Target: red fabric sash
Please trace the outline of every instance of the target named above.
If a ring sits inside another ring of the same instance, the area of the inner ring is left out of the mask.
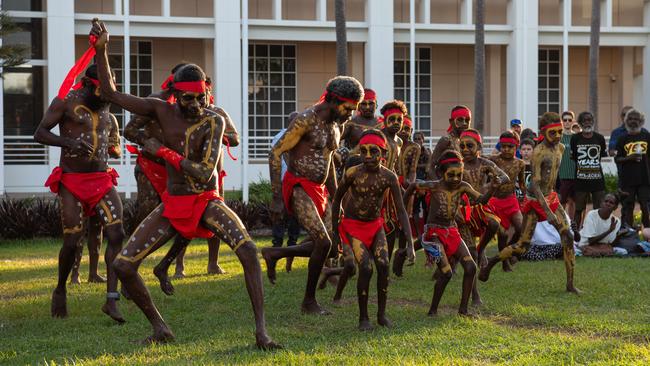
[[[371,248],[377,233],[384,225],[384,218],[380,216],[373,221],[362,221],[343,217],[338,227],[339,234],[342,242],[349,246],[351,245],[348,238],[348,235],[359,240],[369,249]]]
[[[327,202],[328,192],[324,184],[319,184],[309,180],[309,179],[302,177],[297,177],[288,170],[283,177],[282,188],[283,199],[288,213],[293,214],[291,207],[291,203],[292,193],[295,185],[300,185],[312,200],[316,207],[320,216],[323,217],[327,206]]]
[[[176,231],[184,237],[188,239],[199,238],[212,238],[214,234],[200,225],[201,218],[209,202],[213,200],[218,200],[223,201],[223,199],[215,189],[198,194],[192,195],[170,195],[166,190],[161,197],[164,205],[164,210],[162,216],[168,219]]]
[[[501,225],[504,229],[508,230],[511,224],[510,219],[514,214],[520,211],[519,201],[514,193],[505,198],[500,198],[494,197],[490,198],[489,203],[488,203],[493,212],[498,216],[501,221]]]
[[[136,162],[140,167],[142,171],[150,182],[160,198],[167,189],[167,174],[166,167],[162,164],[160,164],[142,155],[137,147],[133,145],[126,145],[127,149],[130,153],[138,155]]]
[[[224,179],[227,175],[226,171],[225,170],[221,170],[220,172],[219,170],[218,181],[219,191],[223,196],[224,192]]]
[[[540,221],[546,221],[547,217],[546,213],[539,202],[535,199],[529,199],[527,196],[524,200],[523,206],[521,210],[523,214],[525,214],[532,210],[536,212]],[[551,211],[554,212],[557,210],[560,205],[560,203],[557,192],[554,191],[545,196],[545,200]]]
[[[96,36],[91,35],[89,38],[90,47],[86,50],[82,56],[78,59],[73,67],[69,71],[61,85],[58,92],[58,98],[62,100],[65,98],[73,85],[75,80],[82,71],[86,69],[87,66],[95,55],[96,51],[94,45],[97,40]]]
[[[56,167],[46,181],[45,186],[50,188],[53,193],[59,193],[60,183],[81,203],[86,216],[92,216],[96,214],[95,207],[101,200],[117,183],[118,174],[112,167],[104,172],[80,173],[64,173],[60,167]]]
[[[446,228],[433,226],[435,227],[428,227],[424,237],[424,240],[428,241],[432,240],[434,236],[437,237],[444,247],[445,253],[447,257],[453,256],[457,251],[459,247],[462,240],[459,232],[457,227],[450,227]]]

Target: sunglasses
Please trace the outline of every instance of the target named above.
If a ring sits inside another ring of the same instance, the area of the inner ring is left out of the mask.
[[[572,122],[573,120],[569,118],[565,119],[563,119],[563,122]]]

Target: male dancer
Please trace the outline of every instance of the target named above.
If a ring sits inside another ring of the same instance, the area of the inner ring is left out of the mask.
[[[339,76],[328,81],[326,88],[318,103],[310,107],[298,115],[289,125],[286,132],[272,148],[269,157],[271,183],[273,192],[273,199],[271,210],[274,219],[280,219],[285,206],[289,214],[294,214],[303,228],[307,231],[311,239],[299,245],[283,248],[263,248],[262,255],[266,262],[268,279],[274,284],[276,277],[275,268],[277,260],[284,257],[309,257],[307,285],[301,308],[305,313],[326,315],[330,313],[318,304],[315,295],[318,278],[328,254],[336,254],[335,250],[331,251],[331,208],[326,200],[328,192],[336,192],[336,177],[332,160],[332,153],[338,148],[340,139],[340,125],[348,120],[363,97],[363,89],[360,83],[352,77]],[[281,166],[282,156],[285,152],[288,165],[288,171],[281,177]]]
[[[378,121],[375,115],[377,107],[377,100],[375,91],[367,88],[364,91],[364,99],[358,104],[358,112],[351,119],[351,120],[345,123],[341,139],[344,143],[344,146],[350,151],[355,151],[362,133],[369,129],[378,128]]]
[[[390,190],[394,199],[404,236],[408,241],[408,254],[411,261],[415,258],[410,227],[408,223],[408,216],[401,199],[401,191],[397,177],[391,170],[381,166],[382,150],[386,150],[386,139],[380,131],[368,130],[363,133],[359,143],[359,151],[363,159],[363,164],[351,167],[347,170],[333,200],[332,220],[333,228],[339,235],[334,235],[335,244],[344,243],[343,247],[345,266],[352,267],[349,271],[354,271],[355,259],[360,269],[357,287],[359,307],[359,330],[369,330],[373,328],[369,321],[367,305],[370,279],[372,275],[371,257],[374,261],[378,273],[377,284],[378,307],[377,324],[388,327],[392,324],[385,316],[387,293],[389,260],[386,238],[383,228],[384,221],[381,212],[385,191]],[[344,215],[339,222],[343,197],[350,192],[345,203]]]
[[[470,293],[474,283],[476,271],[476,264],[473,259],[457,228],[456,217],[463,195],[467,195],[473,200],[485,204],[490,197],[490,193],[482,195],[471,187],[468,183],[463,181],[463,164],[460,154],[453,150],[447,150],[440,154],[440,159],[436,163],[438,173],[443,179],[433,181],[412,183],[408,188],[404,196],[404,202],[409,200],[416,189],[425,190],[431,193],[432,197],[425,227],[425,232],[415,244],[415,250],[424,247],[427,254],[427,261],[430,265],[436,259],[431,253],[436,251],[431,246],[436,245],[440,255],[437,261],[438,272],[431,305],[428,316],[436,316],[442,295],[453,273],[452,268],[454,264],[460,262],[464,270],[461,301],[458,312],[462,315],[468,315],[468,305]],[[497,184],[493,179],[492,185]]]
[[[88,67],[82,80],[69,91],[71,82],[76,78],[75,70],[81,71],[92,57],[92,46],[73,68],[61,87],[57,98],[51,103],[34,135],[36,142],[51,146],[58,146],[62,148],[59,167],[55,168],[45,184],[52,192],[57,193],[60,201],[64,241],[59,254],[58,282],[52,296],[51,313],[53,317],[67,317],[66,281],[75,261],[75,253],[84,234],[84,227],[85,216],[99,215],[108,240],[105,257],[107,265],[107,299],[101,310],[119,323],[125,322],[115,302],[120,299],[117,290],[117,277],[110,264],[119,252],[124,236],[122,224],[122,205],[121,200],[115,188],[118,176],[114,169],[108,167],[111,131],[115,126],[109,112],[109,103],[100,96],[96,65]],[[50,130],[59,124],[60,135],[55,135]],[[105,80],[110,80],[109,72],[107,68]]]
[[[498,239],[498,246],[499,250],[504,249],[508,242],[508,236],[507,231],[512,224],[514,231],[510,244],[516,242],[519,238],[521,232],[523,217],[521,213],[518,199],[515,191],[517,184],[522,193],[526,191],[525,172],[525,165],[524,161],[515,157],[516,150],[519,145],[519,140],[518,135],[510,131],[503,132],[499,139],[500,147],[500,151],[499,155],[492,155],[488,157],[492,161],[507,174],[510,181],[499,186],[493,197],[490,199],[489,204],[492,210],[499,217],[501,226],[497,235]],[[503,270],[507,272],[511,272],[510,261],[503,261]]]
[[[522,212],[524,216],[522,233],[518,242],[505,248],[496,256],[490,259],[487,265],[481,269],[479,276],[480,281],[487,281],[491,270],[498,262],[506,260],[514,256],[518,257],[528,250],[537,222],[546,220],[557,229],[560,235],[563,247],[565,264],[567,276],[566,291],[578,294],[579,290],[574,285],[575,256],[572,233],[569,227],[567,216],[559,201],[558,196],[554,189],[558,173],[559,164],[563,154],[564,146],[559,144],[562,132],[562,125],[559,114],[552,112],[545,112],[539,120],[540,135],[544,140],[534,148],[532,161],[533,169],[532,178],[527,197],[523,205]]]
[[[458,105],[452,108],[451,115],[449,119],[448,135],[440,138],[430,156],[427,171],[429,179],[433,180],[437,179],[435,165],[443,151],[450,149],[460,152],[461,150],[459,146],[460,142],[460,134],[465,130],[471,127],[471,112],[469,108],[463,105]]]
[[[147,317],[153,327],[153,334],[144,342],[165,342],[174,339],[173,334],[156,308],[138,272],[138,268],[142,260],[178,233],[189,239],[196,237],[210,237],[216,234],[226,241],[240,259],[244,270],[244,277],[255,315],[257,347],[264,349],[280,347],[267,336],[264,313],[261,268],[256,254],[257,250],[241,221],[224,203],[217,191],[216,163],[220,154],[225,122],[222,117],[206,109],[205,73],[197,66],[189,64],[181,68],[175,73],[172,87],[177,103],[168,103],[157,98],[142,98],[118,92],[108,74],[109,67],[106,47],[109,35],[104,24],[94,18],[91,34],[97,38],[95,45],[102,95],[108,100],[136,114],[156,120],[163,132],[162,136],[165,146],[152,137],[144,142],[146,152],[165,159],[168,176],[167,189],[162,197],[163,202],[140,224],[114,262],[113,267],[132,299]]]

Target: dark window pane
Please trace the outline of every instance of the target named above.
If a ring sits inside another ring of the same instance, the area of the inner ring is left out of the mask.
[[[268,56],[268,46],[266,45],[256,45],[255,48],[255,57],[264,57]]]
[[[149,86],[140,86],[139,88],[139,92],[138,96],[143,97],[145,97],[151,94],[151,87]]]
[[[268,71],[268,60],[264,58],[265,59],[256,59],[255,62],[255,71]]]
[[[138,90],[137,86],[133,85],[131,85],[130,88],[130,94],[134,95],[138,95]]]
[[[417,101],[430,102],[430,91],[428,90],[420,90],[418,94],[418,98],[420,98],[415,100]]]
[[[250,44],[249,43],[248,49],[249,57],[254,57],[254,45]]]
[[[547,94],[546,90],[541,90],[539,91],[538,92],[538,102],[542,103],[547,101]]]
[[[278,73],[271,73],[270,76],[270,85],[275,86],[282,86],[282,74]]]
[[[553,104],[549,106],[549,110],[553,112],[559,113],[559,104]]]
[[[394,64],[394,73],[404,73],[404,63],[401,61],[395,61]]]
[[[2,6],[3,10],[26,11],[43,11],[42,0],[2,0]]]
[[[272,102],[271,105],[270,110],[270,114],[273,115],[281,115],[283,114],[282,109],[282,103],[278,102]]]
[[[282,71],[282,62],[281,58],[271,58],[269,62],[270,64],[270,71],[278,71],[276,72]]]
[[[295,46],[291,45],[285,45],[284,48],[284,57],[295,57]]]
[[[538,104],[538,115],[540,116],[544,114],[547,110],[546,104],[544,103],[540,103],[542,104]]]
[[[404,86],[404,77],[401,75],[395,75],[394,78],[394,87],[397,88],[403,88]]]
[[[415,84],[419,87],[422,88],[429,88],[430,86],[430,76],[426,75],[420,75],[419,78],[419,84]]]
[[[130,72],[130,81],[132,84],[137,83],[138,83],[138,77],[137,79],[138,74],[137,70],[132,69]]]
[[[151,56],[139,56],[139,63],[138,67],[141,69],[150,69],[151,67]]]
[[[296,107],[295,103],[284,103],[284,115],[288,115],[293,112],[296,111]]]
[[[559,77],[550,77],[549,80],[549,88],[559,88]]]
[[[539,89],[543,89],[547,88],[547,77],[545,76],[542,76],[538,77],[538,87]]]
[[[39,66],[24,66],[26,67],[8,68],[4,69],[3,97],[4,109],[4,133],[9,136],[22,135],[32,135],[42,118],[44,109],[44,76],[43,67]]]
[[[420,61],[418,62],[419,68],[418,70],[415,70],[420,73],[429,74],[431,73],[430,67],[430,62],[428,61]]]
[[[284,85],[287,86],[295,86],[296,83],[295,78],[295,74],[291,73],[292,74],[284,74]]]
[[[43,57],[44,40],[43,36],[44,32],[43,19],[37,18],[11,18],[15,25],[20,28],[19,31],[3,36],[3,44],[10,45],[22,45],[27,47],[27,48],[23,55],[25,58],[42,59]]]
[[[559,61],[560,55],[560,54],[559,50],[549,50],[548,53],[549,57],[549,61]]]
[[[265,100],[264,102],[257,102],[255,103],[256,107],[255,114],[259,115],[263,115],[267,114],[268,110],[267,108],[268,104]]]
[[[248,105],[249,109],[248,107],[248,114],[250,115],[255,113],[255,103],[253,102],[249,102]]]
[[[283,117],[271,117],[270,122],[270,128],[273,130],[279,130],[283,128]]]
[[[404,91],[402,89],[398,89],[394,91],[395,97],[395,99],[402,100],[404,100]]]
[[[116,68],[121,68],[122,66],[122,55],[111,54],[108,56],[111,67]]]
[[[254,71],[254,59],[251,57],[249,57],[248,63],[248,67],[249,71]]]
[[[255,117],[249,116],[249,130],[251,131],[255,131]]]
[[[547,61],[547,50],[541,49],[538,52],[539,61]]]
[[[272,100],[282,100],[282,89],[280,88],[274,87],[276,88],[271,87],[273,88],[270,88],[270,93],[271,91],[270,98]]]
[[[549,102],[559,102],[559,91],[557,90],[550,90],[549,93]]]
[[[132,68],[136,68],[137,66],[137,56],[135,55],[130,55],[130,67]]]
[[[547,75],[547,71],[548,71],[546,63],[541,62],[539,63],[539,67],[538,74],[541,75]]]
[[[142,42],[138,42],[138,52],[141,54],[151,55],[151,42],[144,42],[140,41]]]
[[[424,48],[420,48],[416,51],[419,51],[419,58],[425,60],[429,60],[431,56],[431,49],[427,47],[426,48],[422,47]]]
[[[559,75],[559,63],[549,63],[549,75]]]
[[[293,59],[285,59],[284,62],[284,71],[287,72],[291,72],[295,71],[295,60]]]
[[[270,48],[270,56],[273,57],[282,57],[282,46],[280,45],[271,45]]]
[[[418,104],[419,108],[419,110],[418,115],[425,116],[430,116],[431,113],[430,104],[426,103],[420,103],[422,104]]]
[[[267,129],[268,127],[268,121],[267,117],[256,117],[256,129],[259,130]]]
[[[152,73],[148,71],[140,71],[139,74],[139,82],[142,83],[147,84],[151,84],[152,82]]]
[[[267,100],[268,96],[268,88],[260,87],[257,90],[257,92],[255,98],[258,100]]]
[[[284,88],[284,100],[295,100],[295,89],[293,88]]]

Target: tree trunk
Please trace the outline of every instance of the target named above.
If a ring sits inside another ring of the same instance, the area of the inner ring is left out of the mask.
[[[589,62],[589,87],[588,108],[594,117],[594,128],[597,128],[598,118],[598,73],[599,51],[600,28],[601,18],[600,0],[592,0],[592,8],[591,31],[590,39]]]
[[[345,0],[335,0],[335,12],[336,34],[336,53],[337,71],[337,75],[347,75],[347,63],[348,65],[347,46],[346,19],[345,12]]]
[[[485,114],[485,42],[484,38],[485,0],[476,0],[475,40],[474,55],[475,80],[474,121],[474,127],[483,133]]]

